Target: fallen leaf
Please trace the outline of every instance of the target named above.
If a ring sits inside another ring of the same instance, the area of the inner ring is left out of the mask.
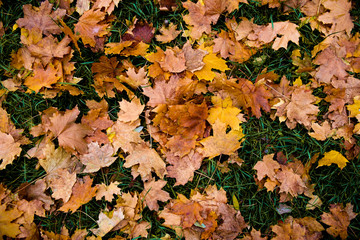
[[[174,40],[181,32],[180,30],[176,30],[178,26],[172,23],[171,23],[167,26],[162,26],[159,30],[161,34],[160,35],[156,35],[156,40],[162,43],[168,43]]]
[[[270,155],[265,155],[262,160],[263,161],[258,161],[254,167],[253,167],[256,171],[257,169],[257,178],[260,180],[264,179],[266,175],[268,177],[273,181],[277,180],[275,178],[276,171],[280,168],[280,164],[274,160],[273,161],[274,155],[275,154],[268,154]]]
[[[180,194],[178,194],[178,198],[175,200],[173,205],[171,208],[171,213],[182,216],[181,217],[181,225],[185,228],[189,228],[195,224],[195,222],[202,222],[203,218],[200,213],[202,211],[203,207],[197,202],[187,199],[184,195]]]
[[[24,18],[19,18],[16,22],[20,27],[24,27],[29,30],[33,28],[38,28],[43,34],[48,35],[53,34],[57,34],[61,33],[61,28],[55,23],[59,17],[60,19],[64,17],[66,13],[66,9],[58,9],[52,12],[53,4],[50,4],[48,0],[42,2],[40,7],[36,8],[29,4],[24,5],[23,8],[24,14]]]
[[[132,166],[132,174],[135,179],[139,174],[143,181],[147,180],[151,178],[151,172],[155,172],[158,177],[163,178],[167,173],[166,168],[166,164],[155,150],[147,145],[143,143],[135,146],[134,149],[125,159],[124,167],[128,168]]]
[[[101,200],[104,196],[106,201],[111,202],[114,198],[113,194],[114,195],[118,195],[121,193],[121,189],[118,186],[120,183],[116,181],[111,183],[108,185],[103,184],[105,183],[97,184],[96,187],[97,187],[96,200]]]
[[[46,182],[51,189],[52,190],[52,194],[51,196],[55,199],[63,199],[64,204],[65,203],[69,200],[72,193],[72,189],[76,181],[76,173],[69,173],[69,171],[63,168],[60,168],[55,171],[53,171],[47,176],[46,177]]]
[[[137,73],[136,73],[135,69],[131,67],[131,69],[130,67],[126,73],[127,75],[127,77],[126,77],[122,75],[119,78],[120,81],[123,82],[127,83],[129,85],[133,88],[137,88],[141,86],[145,86],[149,84],[149,80],[147,76],[147,72],[146,72],[144,67],[140,68]]]
[[[91,9],[87,11],[79,18],[79,20],[75,25],[74,32],[79,35],[85,45],[88,44],[92,47],[95,47],[96,43],[96,38],[99,37],[103,37],[108,34],[107,27],[108,29],[109,24],[105,23],[99,23],[105,19],[105,13],[98,10]]]
[[[99,171],[102,168],[110,166],[117,158],[113,157],[114,153],[114,149],[110,143],[106,144],[102,146],[101,146],[96,142],[92,142],[88,144],[88,151],[87,153],[80,156],[80,161],[87,167],[82,171],[85,173],[91,173]]]
[[[114,228],[117,224],[124,219],[123,209],[121,207],[110,212],[100,212],[99,216],[99,220],[97,222],[99,226],[99,228],[90,230],[97,236],[103,237],[104,236]]]
[[[144,183],[144,189],[140,196],[145,199],[146,205],[150,208],[148,209],[158,211],[159,209],[158,201],[165,202],[170,199],[171,199],[169,193],[161,189],[167,184],[167,181],[161,180],[155,181],[155,179],[152,179],[147,182]]]
[[[1,159],[0,170],[1,170],[5,169],[7,165],[12,163],[17,156],[20,156],[20,154],[22,150],[20,146],[21,144],[15,141],[13,137],[9,134],[4,133],[0,131],[0,150],[1,148],[0,161]]]
[[[206,157],[212,158],[219,155],[223,154],[230,155],[235,151],[241,147],[242,138],[245,136],[242,132],[242,128],[239,128],[239,130],[232,130],[227,133],[226,130],[226,123],[222,123],[220,120],[216,120],[213,126],[213,135],[203,139],[200,142],[204,147],[198,151]]]
[[[0,237],[3,238],[3,236],[7,236],[12,238],[16,238],[18,234],[22,233],[21,232],[19,228],[20,228],[20,224],[16,223],[15,220],[20,217],[23,213],[24,212],[19,211],[16,207],[11,209],[7,209],[7,205],[5,204],[0,204]]]
[[[331,204],[330,207],[330,213],[323,213],[321,216],[321,221],[326,224],[330,226],[330,227],[325,230],[332,236],[335,237],[340,236],[341,239],[346,239],[348,236],[347,229],[350,224],[350,221],[355,218],[357,214],[353,212],[353,206],[351,203],[347,203],[345,207],[343,207],[343,204]]]
[[[325,153],[323,158],[319,160],[318,165],[318,167],[323,166],[329,166],[334,163],[337,164],[340,169],[342,169],[346,166],[347,162],[349,162],[342,154],[337,151],[333,150],[330,151]]]
[[[59,211],[65,212],[69,212],[70,211],[74,212],[80,207],[84,204],[88,203],[96,194],[97,188],[95,187],[91,187],[93,180],[89,176],[85,176],[85,177],[81,179],[77,179],[77,181],[74,185],[72,190],[72,194],[68,202],[66,202],[60,209],[59,207]]]
[[[45,70],[42,66],[38,65],[34,68],[34,76],[30,76],[25,79],[24,85],[28,87],[31,90],[36,92],[34,93],[38,93],[40,89],[44,87],[49,88],[50,88],[54,87],[50,85],[57,83],[60,77],[56,75],[59,73],[57,71],[52,64],[49,64]]]

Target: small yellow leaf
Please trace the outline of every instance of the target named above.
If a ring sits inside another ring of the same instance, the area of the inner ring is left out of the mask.
[[[232,195],[233,205],[233,206],[235,210],[239,210],[240,208],[239,203],[235,195]]]
[[[337,164],[340,169],[343,169],[346,165],[348,161],[342,154],[334,150],[331,151],[326,153],[325,153],[323,158],[319,160],[318,165],[318,167],[323,166],[329,166],[333,163]]]
[[[350,113],[349,117],[356,117],[359,113],[360,115],[360,96],[356,96],[355,98],[354,96],[354,104],[350,105],[347,105],[347,109],[348,109]]]

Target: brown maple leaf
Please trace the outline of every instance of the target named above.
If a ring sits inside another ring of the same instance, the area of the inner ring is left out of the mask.
[[[50,121],[49,130],[54,133],[55,137],[57,137],[60,146],[64,147],[65,149],[73,152],[75,150],[81,153],[86,153],[87,145],[84,139],[86,135],[91,133],[88,127],[81,124],[75,123],[76,118],[80,112],[76,106],[73,110],[68,110],[64,113],[58,112],[54,113],[52,117],[49,118]]]
[[[44,87],[49,88],[53,88],[52,84],[53,84],[57,83],[60,78],[58,75],[58,72],[51,63],[46,68],[45,70],[42,66],[43,65],[36,65],[34,68],[34,75],[26,78],[24,84],[26,86],[31,90],[36,92],[37,93]]]
[[[151,148],[145,143],[141,143],[136,145],[133,150],[125,159],[124,167],[128,168],[131,167],[133,168],[132,174],[135,179],[139,174],[143,181],[147,180],[151,178],[151,172],[155,172],[158,177],[163,178],[167,173],[166,168],[166,164],[155,150]]]
[[[160,35],[156,35],[156,40],[162,43],[167,43],[173,41],[181,32],[180,30],[176,30],[178,26],[172,23],[171,23],[167,26],[163,26],[159,29],[160,33]]]
[[[0,237],[3,238],[3,236],[7,236],[12,238],[16,238],[18,234],[20,234],[21,233],[20,228],[20,224],[15,222],[16,219],[20,217],[23,213],[16,208],[17,207],[10,209],[7,208],[7,204],[0,204]]]
[[[174,201],[174,203],[171,207],[170,211],[175,214],[177,215],[181,215],[182,220],[181,221],[181,225],[185,228],[189,228],[194,225],[195,221],[202,222],[203,218],[200,213],[203,209],[203,208],[198,202],[187,199],[184,195],[180,194],[178,194],[178,198]]]
[[[133,122],[139,119],[140,114],[143,112],[145,105],[142,105],[139,98],[135,98],[130,102],[123,100],[119,102],[120,108],[120,110],[118,114],[118,120],[124,122]]]
[[[102,237],[106,235],[109,232],[124,219],[123,209],[121,207],[110,212],[100,212],[99,216],[99,220],[97,222],[99,226],[99,228],[90,230],[97,236]]]
[[[92,142],[88,144],[88,151],[87,153],[80,156],[80,160],[86,167],[83,171],[83,172],[88,173],[96,172],[101,169],[101,168],[110,166],[116,159],[116,157],[112,157],[114,153],[114,149],[110,143],[106,144],[102,146],[95,142]]]
[[[146,77],[147,73],[144,66],[136,71],[138,72],[135,71],[135,68],[131,67],[126,71],[127,77],[126,77],[123,75],[119,76],[119,80],[122,82],[127,83],[130,87],[135,88],[137,88],[141,86],[145,86],[148,85],[149,81],[148,77],[147,76]]]
[[[11,164],[16,157],[19,156],[22,150],[20,146],[21,145],[20,143],[15,141],[12,135],[1,132],[0,133],[0,161],[1,159],[0,170],[1,170],[5,169],[8,164]]]
[[[103,184],[105,183],[97,184],[96,187],[97,187],[96,200],[101,200],[103,196],[104,197],[106,201],[111,202],[114,198],[113,194],[114,195],[120,195],[121,191],[121,190],[118,186],[120,183],[116,181],[111,183],[108,185]]]
[[[153,179],[150,180],[144,183],[144,189],[140,196],[145,199],[146,205],[150,208],[148,209],[158,211],[159,209],[158,201],[165,202],[171,199],[169,193],[161,189],[167,184],[167,181],[161,180],[155,181],[154,177]]]
[[[75,172],[71,173],[66,169],[64,168],[60,168],[55,171],[52,171],[46,178],[46,182],[51,189],[53,193],[52,192],[52,197],[55,199],[63,199],[64,204],[65,203],[69,200],[72,193],[72,188],[76,181],[76,174]]]
[[[65,203],[59,210],[59,211],[68,212],[70,211],[75,212],[78,208],[84,204],[88,203],[96,194],[97,188],[95,187],[91,187],[93,180],[89,176],[85,176],[83,179],[78,178],[72,189],[72,194],[68,202]]]
[[[350,225],[350,221],[355,218],[357,214],[353,212],[353,206],[351,203],[347,203],[345,207],[343,207],[343,204],[331,204],[330,207],[330,213],[323,213],[321,216],[321,221],[326,224],[330,226],[330,227],[326,229],[327,232],[334,237],[340,236],[342,240],[343,239],[346,239],[348,235],[347,230],[348,226]]]
[[[109,24],[107,23],[102,23],[102,22],[105,18],[106,13],[102,12],[98,10],[91,9],[87,11],[79,18],[79,20],[75,25],[74,32],[79,35],[85,45],[88,44],[92,47],[95,47],[96,43],[96,39],[99,37],[103,37],[108,34],[107,27],[108,29]]]
[[[57,34],[61,33],[61,29],[56,23],[57,20],[64,17],[66,13],[66,9],[58,9],[52,12],[53,4],[50,4],[48,0],[42,2],[40,7],[37,9],[32,6],[33,5],[28,4],[24,5],[23,8],[24,14],[24,18],[18,19],[16,23],[21,27],[24,27],[29,30],[33,28],[38,28],[43,34],[48,35],[53,34]]]
[[[208,54],[209,53],[204,50],[200,49],[193,49],[189,41],[184,44],[182,51],[183,52],[185,57],[185,61],[186,69],[189,71],[194,72],[200,70],[204,67],[205,63],[203,61],[204,56]]]
[[[105,12],[106,11],[109,16],[118,5],[121,0],[98,0],[94,3],[93,8],[100,8],[98,9],[104,8]]]
[[[273,160],[274,156],[274,154],[268,154],[270,155],[265,155],[262,160],[263,161],[258,161],[254,167],[253,167],[256,171],[257,169],[257,176],[258,180],[261,180],[265,178],[265,176],[269,177],[272,181],[275,181],[275,176],[276,172],[280,167],[279,163]]]
[[[149,24],[146,22],[142,21],[138,21],[138,19],[135,19],[133,24],[122,37],[123,42],[124,41],[132,41],[139,42],[150,43],[152,39],[154,36],[155,29],[153,28],[152,24],[153,23]]]
[[[161,68],[165,71],[167,71],[173,73],[179,73],[185,70],[186,68],[185,62],[186,62],[184,53],[181,51],[176,47],[172,49],[168,48],[167,50],[166,48],[164,60],[160,62],[159,61]]]

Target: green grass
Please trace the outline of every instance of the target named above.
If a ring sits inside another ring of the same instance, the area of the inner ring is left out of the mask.
[[[167,177],[168,184],[164,189],[175,199],[178,193],[189,196],[191,190],[196,188],[201,191],[209,185],[215,184],[225,189],[230,205],[234,195],[239,202],[241,212],[247,223],[254,228],[259,229],[265,234],[270,234],[270,226],[284,220],[287,216],[300,217],[311,216],[317,218],[333,203],[353,203],[355,212],[360,212],[360,162],[358,157],[354,159],[342,170],[334,166],[316,168],[316,164],[310,169],[311,183],[316,183],[315,192],[324,203],[320,209],[309,211],[305,210],[308,198],[301,195],[290,203],[292,210],[291,214],[278,215],[275,210],[279,202],[279,195],[274,192],[267,192],[265,188],[259,191],[254,179],[255,172],[252,167],[265,155],[281,151],[287,156],[293,156],[306,164],[315,153],[322,154],[331,150],[340,150],[341,141],[329,139],[325,141],[318,141],[310,137],[307,130],[299,126],[291,130],[277,120],[272,120],[265,114],[259,119],[252,117],[242,125],[246,137],[238,156],[245,161],[242,166],[230,165],[230,173],[222,173],[217,166],[218,158],[205,160],[192,181],[183,186],[174,186],[175,180]],[[17,128],[24,129],[24,134],[33,140],[29,133],[30,128],[40,123],[40,113],[52,105],[60,110],[71,109],[77,105],[82,112],[88,111],[84,100],[94,99],[100,100],[92,86],[93,82],[91,68],[92,63],[97,62],[102,53],[94,53],[80,44],[82,56],[76,51],[72,61],[76,62],[75,76],[84,78],[77,86],[85,93],[80,96],[72,96],[67,93],[53,99],[45,99],[39,94],[30,94],[19,90],[8,94],[2,105],[10,115]],[[231,74],[240,77],[244,77],[254,81],[264,68],[286,76],[293,81],[300,75],[305,82],[310,78],[309,74],[297,74],[290,58],[292,51],[300,47],[291,43],[288,48],[275,51],[269,46],[258,52],[243,64],[233,63],[234,69]],[[186,11],[181,7],[173,12],[160,12],[152,0],[135,0],[131,1],[123,0],[114,13],[116,17],[111,30],[110,42],[117,42],[126,30],[125,20],[130,20],[134,17],[151,22],[156,29],[160,28],[166,19],[183,28],[184,24],[181,14]],[[0,80],[5,80],[17,72],[10,65],[10,53],[20,48],[20,30],[12,30],[15,21],[22,16],[22,5],[29,3],[38,6],[38,1],[19,1],[3,0],[3,5],[0,9],[0,19],[4,24],[7,33],[0,39]],[[49,214],[46,218],[35,216],[35,223],[42,229],[59,233],[64,224],[71,233],[77,228],[96,228],[99,211],[111,206],[104,201],[93,200],[72,214],[61,213]],[[23,154],[34,145],[26,145],[21,156],[4,170],[0,171],[0,182],[15,192],[22,183],[35,181],[45,176],[45,170],[36,168],[37,159],[28,159]],[[253,0],[250,5],[240,4],[239,10],[232,12],[229,17],[239,17],[254,18],[254,23],[259,24],[288,20],[299,25],[302,14],[296,9],[288,15],[284,15],[277,9],[270,9],[266,6],[260,7]],[[123,162],[119,161],[93,175],[94,184],[112,180],[118,181],[123,192],[143,191],[143,184],[140,178],[133,179],[130,170],[123,167]],[[161,225],[163,221],[158,218],[155,212],[145,208],[141,216],[152,224],[148,239],[158,239],[168,233],[175,238],[175,232]],[[323,40],[318,31],[312,31],[308,24],[300,27],[301,39],[301,53],[310,53],[314,46]],[[109,116],[116,116],[118,109],[118,101],[125,97],[120,93],[114,98],[105,98],[109,104]],[[360,239],[360,218],[358,217],[352,221],[349,232],[349,239]],[[351,15],[356,18],[354,32],[359,32],[360,3],[358,1]],[[179,35],[172,43],[159,45],[164,49],[168,46],[182,46],[187,40]],[[224,16],[213,28],[217,30],[226,29]],[[132,58],[138,67],[147,63],[144,59]],[[262,64],[254,64],[254,58],[263,58]],[[106,238],[120,234],[118,231],[107,234]],[[71,27],[76,21],[70,18],[66,21]],[[152,50],[158,44],[154,39],[151,43]],[[323,94],[322,89],[318,89],[316,94]],[[332,239],[330,235],[325,235],[325,239]],[[159,203],[162,208],[166,203]]]

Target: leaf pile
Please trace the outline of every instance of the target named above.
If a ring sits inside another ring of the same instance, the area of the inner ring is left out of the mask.
[[[11,53],[9,64],[3,72],[2,79],[0,118],[0,171],[3,176],[22,158],[36,163],[35,168],[44,173],[30,182],[25,180],[15,189],[0,182],[0,237],[32,239],[121,239],[145,238],[172,239],[178,238],[193,239],[318,239],[330,236],[347,239],[350,222],[356,218],[352,203],[327,202],[325,206],[311,178],[312,166],[318,161],[317,167],[336,165],[342,170],[352,161],[357,161],[360,150],[357,140],[360,133],[360,44],[359,33],[353,33],[354,21],[350,14],[352,3],[345,0],[273,0],[251,1],[243,0],[155,1],[150,3],[159,11],[168,14],[179,11],[183,18],[178,22],[166,22],[160,27],[138,17],[118,20],[116,15],[126,3],[119,0],[101,0],[53,1],[45,0],[38,5],[24,4],[23,16],[5,28],[0,23],[0,36],[14,31],[20,34],[19,47]],[[273,193],[280,198],[275,211],[280,215],[291,212],[291,206],[299,198],[309,198],[305,211],[323,211],[320,215],[311,214],[300,218],[291,215],[261,231],[250,224],[241,212],[246,205],[215,182],[203,188],[186,187],[213,160],[221,172],[242,171],[243,165],[249,164],[240,153],[243,143],[251,138],[245,132],[247,121],[266,118],[280,122],[290,130],[301,128],[320,145],[329,140],[341,143],[337,148],[313,154],[306,159],[297,159],[296,154],[285,154],[280,150],[260,155],[248,175],[253,175],[258,188]],[[64,225],[58,233],[40,225],[41,219],[63,213],[71,214],[82,213],[94,202],[101,202],[103,206],[90,228],[67,229]],[[25,123],[15,122],[7,103],[14,92],[39,98],[48,104]],[[240,14],[242,7],[275,9],[285,15],[300,13],[302,17],[297,21],[273,21],[261,24]],[[293,67],[293,76],[286,76],[263,65],[266,51],[286,51]],[[132,177],[127,190],[121,188],[120,174],[112,172],[116,164],[128,170]],[[311,50],[307,49],[303,26],[315,31],[321,39]],[[255,77],[248,76],[240,69],[249,62],[260,67]],[[79,100],[65,107],[58,101],[68,97]],[[156,228],[168,229],[170,234],[155,236],[152,231]],[[82,68],[91,73],[91,78],[77,74]],[[97,56],[94,61],[85,62],[88,53]],[[157,223],[146,217],[149,211]],[[119,23],[127,29],[120,30]],[[108,173],[110,178],[100,178]]]

